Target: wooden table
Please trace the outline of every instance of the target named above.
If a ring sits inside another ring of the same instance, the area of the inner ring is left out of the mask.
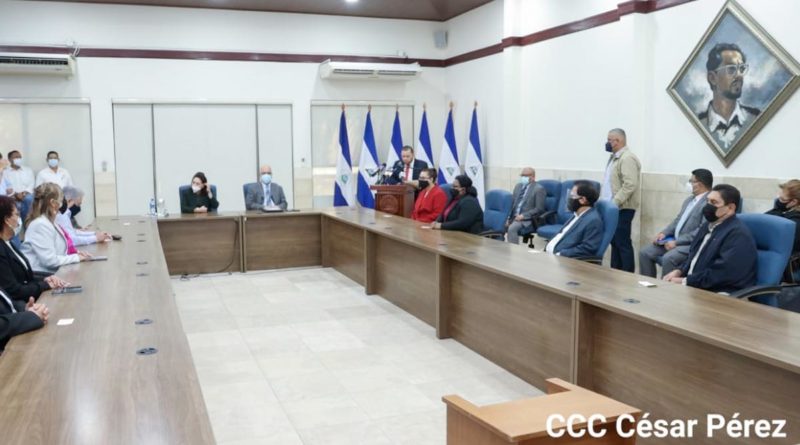
[[[243,271],[241,217],[240,213],[219,213],[178,214],[158,219],[158,227],[170,275],[201,274]]]
[[[541,389],[550,377],[560,378],[651,413],[650,419],[701,419],[699,429],[705,431],[705,419],[709,412],[729,416],[740,412],[739,419],[788,419],[787,439],[734,439],[718,433],[712,438],[694,437],[692,444],[797,444],[800,437],[800,315],[660,281],[655,288],[642,288],[638,283],[643,277],[565,258],[529,253],[526,249],[463,233],[423,229],[421,223],[369,210],[336,208],[313,212],[267,216],[258,222],[259,233],[280,232],[284,250],[296,242],[309,242],[304,249],[314,254],[303,257],[303,264],[313,265],[317,257],[311,242],[317,235],[314,219],[319,217],[320,265],[334,268],[364,286],[367,293],[381,296],[436,328],[437,336],[458,341]],[[639,439],[640,443],[685,443],[685,439]],[[282,267],[273,255],[264,268]],[[253,259],[245,270],[255,270],[259,263]],[[287,224],[280,218],[296,218],[297,225]],[[205,224],[211,219],[193,219],[191,223]],[[294,258],[289,252],[280,257]]]
[[[143,218],[98,219],[99,228],[124,236],[122,241],[86,247],[88,251],[109,257],[109,261],[84,263],[62,267],[58,275],[84,288],[83,293],[54,296],[47,292],[39,299],[50,307],[50,323],[41,330],[13,338],[0,359],[0,432],[4,444],[213,444],[214,439],[189,348],[176,307],[155,221]],[[152,355],[137,355],[142,348],[156,348],[158,352]],[[57,326],[58,319],[75,318],[71,326]],[[152,320],[151,324],[135,324],[142,319]]]
[[[320,217],[318,212],[294,212],[266,213],[259,211],[249,211],[242,215],[244,257],[243,264],[244,270],[261,270],[296,267],[321,265]]]

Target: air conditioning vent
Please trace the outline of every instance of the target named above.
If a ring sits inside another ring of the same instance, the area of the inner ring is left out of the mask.
[[[70,76],[74,74],[75,64],[75,59],[71,55],[63,54],[26,54],[0,53],[0,74],[19,75],[33,74],[36,75],[49,75]]]
[[[422,69],[418,63],[408,64],[383,64],[348,62],[335,62],[328,60],[320,65],[319,72],[322,79],[334,80],[339,79],[351,80],[358,79],[363,80],[367,79],[384,80],[397,80],[406,81],[417,77],[421,74]]]

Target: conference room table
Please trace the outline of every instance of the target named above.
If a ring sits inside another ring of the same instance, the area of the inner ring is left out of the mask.
[[[124,241],[96,248],[109,253],[110,261],[65,267],[63,274],[76,274],[88,289],[81,294],[42,298],[53,307],[53,320],[45,329],[13,339],[0,361],[4,400],[12,400],[13,413],[5,409],[0,428],[19,439],[27,431],[42,434],[41,443],[81,443],[74,438],[91,431],[118,444],[147,433],[156,438],[145,443],[202,443],[212,440],[185,338],[181,330],[167,275],[260,270],[310,266],[331,267],[432,326],[439,338],[452,338],[537,387],[545,388],[547,378],[559,378],[643,410],[651,420],[697,419],[699,423],[691,444],[795,444],[800,442],[800,315],[674,284],[657,281],[655,287],[640,286],[643,277],[463,233],[432,230],[425,224],[367,209],[333,208],[273,214],[254,212],[175,216],[158,220],[158,238],[152,220],[121,218],[124,223],[100,220],[101,227],[123,232]],[[706,415],[719,414],[730,420],[738,412],[737,419],[787,420],[786,438],[731,438],[723,431],[706,438]],[[83,403],[115,419],[112,424],[81,415]],[[29,376],[47,376],[31,397],[24,387]],[[126,356],[129,350],[148,346],[159,347],[156,356]],[[688,443],[689,439],[638,439],[638,443]],[[74,326],[55,327],[56,319],[75,316]],[[134,319],[157,317],[156,323],[142,327],[132,324]],[[151,274],[146,280],[136,275],[140,269]],[[182,381],[164,389],[179,376]],[[161,313],[153,315],[156,302]]]
[[[429,225],[367,209],[335,208],[271,214],[252,212],[241,213],[243,271],[303,266],[331,267],[364,286],[366,293],[382,297],[434,327],[439,338],[452,338],[535,386],[545,388],[547,378],[560,378],[648,412],[651,419],[699,419],[699,424],[691,443],[711,444],[752,443],[795,444],[800,442],[800,315],[793,313],[566,258],[558,257],[466,233],[431,230]],[[705,437],[707,414],[719,414],[730,420],[738,412],[738,419],[788,420],[786,439],[732,438],[718,431],[713,437]],[[203,224],[215,218],[211,216],[180,218],[188,224]],[[638,439],[642,443],[686,443],[686,439],[650,439]],[[656,287],[642,287],[642,279],[656,283]],[[214,255],[210,248],[200,255]]]
[[[108,261],[85,262],[62,267],[56,275],[83,288],[83,292],[58,295],[46,291],[39,299],[51,309],[49,323],[42,329],[12,338],[0,359],[0,444],[115,444],[191,445],[215,443],[186,336],[183,332],[154,217],[122,217],[118,218],[99,218],[96,223],[99,228],[122,236],[122,240],[79,248],[94,254],[108,256]],[[59,326],[59,321],[68,319],[73,323]]]

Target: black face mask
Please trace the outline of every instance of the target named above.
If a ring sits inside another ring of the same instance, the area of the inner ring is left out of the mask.
[[[711,223],[715,222],[720,218],[715,214],[718,208],[712,204],[708,203],[702,208],[703,215],[707,221]]]
[[[426,189],[430,184],[430,182],[425,180],[419,180],[418,183],[420,189]]]
[[[580,203],[580,198],[569,198],[568,203],[568,209],[573,212],[577,212],[578,209],[583,206]]]
[[[77,205],[72,205],[74,206],[70,207],[71,215],[73,217],[77,216],[78,212],[79,214],[81,210],[81,207]]]
[[[776,198],[774,203],[774,207],[778,210],[784,212],[788,210],[788,204],[781,201],[780,199]]]
[[[64,200],[61,207],[60,206],[59,212],[62,214],[66,212],[67,208],[67,202],[68,201]]]
[[[612,146],[610,142],[606,142],[605,147],[605,151],[611,153],[613,150]]]
[[[454,188],[451,188],[450,193],[453,198],[455,198],[459,196],[460,195],[460,191]]]

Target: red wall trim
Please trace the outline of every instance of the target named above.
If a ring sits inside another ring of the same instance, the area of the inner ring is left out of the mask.
[[[636,13],[646,14],[698,0],[632,0],[618,4],[617,9],[605,12],[579,20],[543,30],[521,37],[506,37],[499,43],[445,59],[413,59],[407,58],[334,55],[260,53],[207,51],[95,48],[82,48],[77,57],[132,58],[143,58],[193,60],[240,61],[303,63],[321,63],[328,59],[336,61],[380,63],[395,63],[400,64],[417,62],[424,67],[447,67],[501,53],[506,47],[525,46],[583,31],[616,22],[623,16]],[[71,48],[55,46],[0,46],[0,52],[45,53],[61,54],[74,52]]]

